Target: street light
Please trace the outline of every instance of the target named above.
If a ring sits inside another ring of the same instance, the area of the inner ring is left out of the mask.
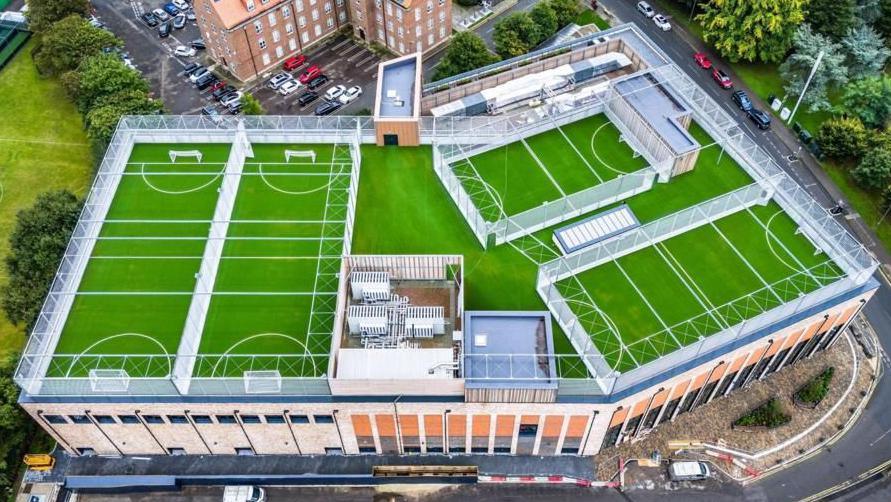
[[[817,70],[824,56],[825,52],[821,50],[817,57],[802,91],[798,98],[797,102],[790,115],[787,122],[791,123],[800,105]]]

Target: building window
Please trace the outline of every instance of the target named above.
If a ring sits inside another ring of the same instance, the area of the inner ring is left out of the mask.
[[[339,18],[342,22],[346,20],[346,15],[345,11],[340,11],[338,15]],[[361,13],[358,13],[359,20],[361,20]]]
[[[112,416],[108,415],[95,415],[94,417],[99,424],[116,424],[115,420]]]
[[[283,416],[279,415],[265,415],[264,418],[267,424],[284,424],[285,420]]]
[[[67,424],[66,420],[63,416],[59,415],[43,415],[44,420],[50,424]]]
[[[315,5],[317,2],[317,0],[308,0],[310,1],[310,5]]]
[[[235,448],[235,451],[236,455],[243,456],[253,456],[254,452],[252,448],[248,447],[241,447],[239,448]]]
[[[298,19],[298,26],[302,28],[305,27],[306,23],[306,20],[304,16],[300,16]]]
[[[168,415],[167,418],[170,424],[187,424],[189,423],[187,418],[183,415]]]
[[[259,20],[258,20],[254,22],[255,32],[258,34],[262,33],[263,27],[262,22]]]
[[[423,51],[423,40],[419,38],[417,41],[417,50],[419,51]]]
[[[322,30],[320,25],[316,24],[314,27],[315,34],[317,37],[321,35]]]
[[[427,22],[427,25],[428,29],[433,29],[433,19],[431,18],[429,18]]]
[[[439,17],[440,21],[443,21],[445,18],[445,13],[444,11],[440,11],[439,13]]]
[[[295,39],[294,38],[290,38],[288,44],[289,44],[289,48],[292,52],[293,51],[297,50],[297,44]]]
[[[302,43],[307,43],[309,40],[309,34],[306,32],[302,32],[301,35],[301,40],[304,42]]]
[[[415,29],[415,36],[419,38],[422,36],[422,29],[420,25],[417,25]]]
[[[192,417],[193,421],[197,424],[212,424],[213,422],[210,416],[208,415],[193,415]]]
[[[450,446],[449,448],[449,452],[452,453],[465,453],[466,449],[464,446]]]
[[[519,427],[518,436],[533,437],[537,436],[538,425],[534,425],[528,424],[524,425],[522,423]]]
[[[393,26],[392,21],[388,20],[387,23],[387,29],[388,31],[392,31],[393,30]]]
[[[257,424],[262,423],[260,417],[256,415],[242,415],[241,418],[243,423],[246,424]]]
[[[445,37],[446,34],[445,29],[444,27],[440,27],[439,34],[439,35],[441,39]]]
[[[119,414],[118,419],[122,424],[139,424],[140,422],[137,416],[133,415],[120,415]]]
[[[168,452],[169,455],[175,456],[179,456],[186,455],[186,452],[184,448],[178,447],[171,447],[167,448]]]
[[[319,14],[317,9],[313,9],[311,15],[312,13],[312,20],[317,21],[319,18]]]
[[[397,34],[400,38],[403,37],[404,31],[403,33],[403,29],[400,25],[397,30]]]
[[[284,51],[282,47],[281,46],[277,46],[276,49],[276,54],[277,58],[282,58],[284,54]]]
[[[289,418],[292,424],[306,424],[310,423],[307,415],[289,415]]]
[[[235,424],[237,423],[235,417],[232,415],[216,415],[216,417],[217,423],[222,424]]]
[[[376,0],[375,3],[377,8],[381,8],[382,6],[382,0]]]
[[[249,11],[253,11],[255,8],[255,2],[252,0],[247,0],[246,2],[247,10]]]
[[[377,23],[381,24],[383,21],[382,15],[379,13],[376,14],[376,19]]]
[[[303,11],[304,7],[303,1],[301,0],[296,0],[296,7],[297,11]]]
[[[329,28],[333,26],[334,22],[333,18],[329,17],[326,22],[327,27],[329,27]]]
[[[265,49],[267,46],[265,39],[261,39],[258,39],[258,44],[260,49]]]
[[[329,448],[325,448],[325,455],[332,456],[338,456],[343,455],[343,451],[341,448],[335,447],[331,447]]]
[[[432,2],[428,1],[427,4],[427,12],[430,13],[431,13],[433,9],[433,5]]]
[[[415,16],[415,21],[420,21],[421,17],[421,13],[419,9],[415,9],[414,14],[415,12],[414,18]]]
[[[158,415],[144,415],[143,418],[146,423],[153,424],[163,424],[165,423],[162,417]]]
[[[334,420],[332,415],[315,415],[314,414],[313,419],[316,424],[329,424],[334,423]]]
[[[291,23],[287,23],[289,24],[286,24],[285,29],[286,33],[290,34],[293,33],[293,26]]]
[[[387,15],[392,15],[392,5],[389,3],[387,3],[386,7],[386,11]]]
[[[400,41],[399,44],[399,51],[400,53],[404,53],[405,52],[404,47],[404,45],[402,41]]]
[[[434,44],[434,36],[432,33],[428,35],[428,45],[431,46]]]
[[[377,450],[373,447],[359,447],[358,450],[360,454],[375,454]]]
[[[285,19],[289,18],[291,13],[290,8],[291,7],[286,6],[282,8],[282,15],[284,19]]]
[[[395,45],[395,41],[393,36],[391,35],[392,36],[388,36],[388,45],[389,47],[393,47]]]
[[[330,13],[332,9],[332,5],[330,2],[326,2],[324,6],[324,9],[326,13]]]
[[[270,26],[275,26],[277,20],[274,12],[268,14],[268,22]]]
[[[89,418],[85,415],[69,415],[69,419],[72,423],[77,424],[91,424],[91,422]]]
[[[380,28],[379,27],[377,31],[378,35],[378,39],[382,41],[384,41],[385,40],[384,31]]]
[[[397,10],[396,13],[396,17],[398,21],[402,21],[403,15],[401,10]]]
[[[278,43],[280,40],[280,34],[278,30],[276,30],[272,32],[272,37],[273,43]]]

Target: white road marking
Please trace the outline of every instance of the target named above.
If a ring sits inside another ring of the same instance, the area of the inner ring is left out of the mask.
[[[874,446],[874,445],[880,441],[891,432],[891,428],[877,437],[877,439],[870,443],[870,447]]]

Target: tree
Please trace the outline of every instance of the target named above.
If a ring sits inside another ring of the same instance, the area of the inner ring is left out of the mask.
[[[525,54],[535,47],[540,42],[540,35],[539,30],[529,14],[525,12],[515,12],[498,21],[495,26],[493,38],[496,48],[496,52],[504,58],[516,57]]]
[[[497,62],[500,58],[488,50],[484,41],[472,31],[462,31],[453,36],[447,47],[444,55],[436,68],[433,80],[439,80],[482,67]]]
[[[555,12],[548,2],[540,2],[533,7],[530,12],[530,17],[534,23],[538,26],[538,31],[539,39],[535,45],[542,43],[557,32],[559,27],[557,16]]]
[[[78,69],[79,77],[76,99],[78,106],[82,113],[89,111],[101,98],[126,91],[141,91],[148,94],[149,86],[140,73],[127,66],[115,54],[106,54],[92,57],[84,61]]]
[[[90,5],[89,0],[28,0],[28,6],[27,15],[29,23],[29,28],[36,33],[42,33],[49,29],[53,24],[63,19],[72,15],[82,18],[86,17],[90,12]]]
[[[861,80],[852,82],[846,86],[844,94],[842,98],[843,110],[858,117],[865,125],[874,128],[883,127],[891,117],[891,82],[888,78],[870,77]]]
[[[858,7],[855,0],[810,0],[807,9],[807,21],[812,27],[814,31],[836,40],[841,38],[856,24],[858,11]]]
[[[891,208],[891,184],[882,191],[881,198],[881,208],[883,212],[888,212]]]
[[[796,28],[804,21],[804,9],[808,0],[712,0],[708,2],[700,2],[703,12],[695,18],[703,26],[703,37],[705,41],[713,44],[717,51],[732,62],[747,61],[778,62],[785,56],[792,44]]]
[[[244,115],[262,115],[266,113],[265,110],[261,104],[253,95],[249,94],[245,94],[241,99],[242,108],[241,110]]]
[[[163,105],[158,101],[151,98],[144,91],[131,89],[122,91],[103,98],[85,115],[84,120],[88,135],[97,147],[101,149],[108,144],[121,117],[125,115],[141,115],[154,114],[162,111]]]
[[[891,36],[891,0],[879,0],[879,14],[872,24],[885,38],[887,42]]]
[[[862,23],[870,24],[874,23],[881,15],[882,8],[881,5],[881,0],[857,0],[858,8],[858,17],[864,22]]]
[[[20,391],[11,377],[19,357],[15,354],[10,354],[0,359],[0,438],[4,438],[0,443],[0,493],[4,493],[11,499],[21,460],[26,448],[37,431],[37,426],[17,403]]]
[[[866,147],[867,130],[858,118],[834,118],[823,121],[817,134],[817,141],[822,152],[828,157],[838,159],[855,159],[860,157]]]
[[[859,164],[851,172],[852,176],[857,183],[861,186],[868,189],[877,190],[887,187],[891,178],[891,150],[884,148],[876,148],[867,152]]]
[[[547,0],[548,4],[555,13],[557,21],[557,27],[555,31],[575,21],[581,12],[581,8],[578,0]]]
[[[850,29],[845,37],[841,40],[841,44],[847,56],[847,63],[850,79],[879,75],[883,70],[886,62],[891,55],[891,51],[885,45],[884,39],[871,27],[867,25],[863,25]]]
[[[794,43],[795,50],[779,68],[780,75],[786,82],[784,87],[787,93],[794,96],[799,96],[803,92],[805,85],[820,51],[824,51],[824,56],[820,65],[811,81],[802,103],[808,104],[810,111],[829,110],[831,106],[827,97],[827,91],[832,88],[838,88],[847,83],[848,79],[845,63],[845,56],[840,45],[821,35],[813,32],[808,24],[804,24],[795,32]]]
[[[24,324],[26,331],[31,330],[46,296],[79,214],[81,203],[70,191],[52,191],[39,194],[33,206],[19,212],[16,217],[16,224],[10,237],[10,250],[5,262],[9,281],[2,291],[2,306],[9,320],[15,324]]]
[[[54,24],[41,36],[40,41],[33,55],[36,66],[41,73],[55,76],[77,68],[85,59],[102,53],[102,49],[122,46],[122,42],[110,32],[91,26],[83,17],[72,15]]]

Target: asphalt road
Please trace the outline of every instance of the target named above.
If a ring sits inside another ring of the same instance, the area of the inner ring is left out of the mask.
[[[839,484],[881,463],[891,457],[891,414],[887,410],[891,397],[891,378],[882,378],[871,401],[854,427],[830,450],[745,488],[744,495],[746,499],[769,500],[796,500]],[[600,0],[601,4],[624,22],[634,22],[676,62],[679,67],[693,77],[716,101],[724,106],[765,150],[824,207],[831,207],[838,198],[839,189],[830,185],[809,167],[816,161],[809,157],[795,162],[789,162],[787,156],[798,152],[798,145],[791,133],[775,121],[773,131],[758,131],[730,102],[728,92],[720,89],[712,82],[709,74],[695,65],[691,56],[696,51],[678,31],[677,27],[668,33],[657,29],[651,21],[637,12],[635,0]],[[866,308],[865,313],[884,347],[891,347],[891,294],[886,283],[878,276],[882,286]],[[881,259],[888,255],[873,241],[867,243]],[[882,353],[884,370],[891,369],[886,355]],[[886,492],[889,486],[885,482],[883,495],[887,501],[891,496]],[[725,67],[717,57],[711,57],[714,64]],[[851,221],[840,220],[850,228]]]

